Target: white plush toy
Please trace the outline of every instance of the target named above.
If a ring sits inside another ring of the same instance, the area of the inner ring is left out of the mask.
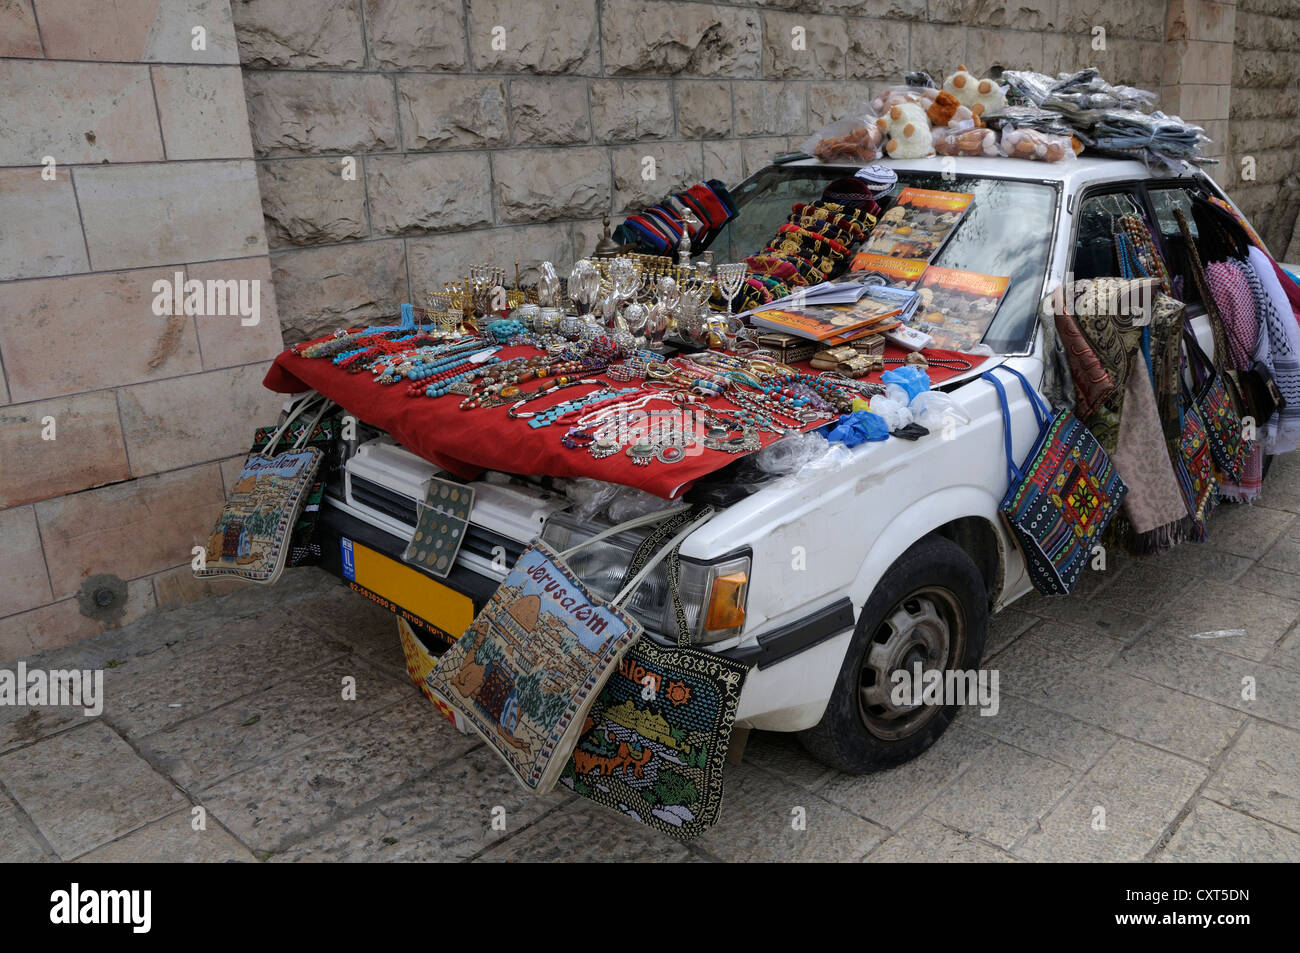
[[[943,89],[952,95],[975,115],[982,116],[998,112],[1006,103],[1005,96],[996,82],[990,79],[978,79],[966,70],[965,66],[959,66],[958,71],[946,78]]]
[[[878,127],[889,137],[884,150],[889,157],[900,159],[919,158],[934,154],[933,140],[928,119],[922,107],[916,104],[905,103],[892,106],[886,114],[877,120]]]
[[[926,110],[934,101],[940,90],[929,88],[896,86],[888,89],[883,92],[872,101],[871,107],[877,116],[884,116],[893,106],[907,103],[916,104]]]

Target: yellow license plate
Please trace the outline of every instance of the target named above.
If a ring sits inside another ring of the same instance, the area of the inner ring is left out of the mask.
[[[340,540],[343,575],[352,588],[405,619],[418,628],[422,628],[449,643],[455,641],[471,624],[475,614],[473,600],[423,573],[343,536]]]

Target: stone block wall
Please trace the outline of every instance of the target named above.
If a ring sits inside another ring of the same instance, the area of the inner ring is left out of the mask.
[[[256,422],[274,418],[278,402],[259,386],[268,360],[282,347],[237,49],[228,0],[139,0],[115,4],[77,0],[0,0],[0,661],[79,639],[131,620],[156,605],[174,603],[208,591],[189,575],[190,548],[205,538]],[[155,281],[174,282],[177,272],[186,280],[260,280],[260,322],[245,327],[240,315],[212,316],[155,309]]]
[[[1300,209],[1300,0],[1237,0],[1232,35],[1233,43],[1230,138],[1231,162],[1225,164],[1226,182],[1232,196],[1256,227],[1272,253],[1294,263],[1300,254],[1300,243],[1289,243]]]
[[[910,69],[950,70],[962,62],[980,73],[995,65],[1056,71],[1094,63],[1112,80],[1161,90],[1175,49],[1165,39],[1171,8],[1192,0],[787,0],[748,4],[627,0],[233,0],[233,9],[281,318],[288,341],[346,322],[383,318],[483,260],[527,270],[545,258],[563,266],[593,249],[606,213],[618,224],[625,212],[708,176],[733,184]],[[1186,94],[1207,120],[1227,121],[1215,92],[1205,107]],[[1187,78],[1174,71],[1166,91],[1181,98]],[[1102,28],[1105,50],[1093,49]]]

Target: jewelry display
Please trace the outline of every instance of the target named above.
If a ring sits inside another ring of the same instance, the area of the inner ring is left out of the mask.
[[[737,301],[768,300],[821,278],[819,268],[830,267],[863,228],[852,216],[827,204],[809,207],[780,227],[778,242],[790,253],[779,258],[772,249],[742,261],[718,263],[703,255],[692,267],[687,259],[634,255],[578,260],[563,281],[548,261],[541,264],[536,291],[509,290],[503,308],[504,270],[484,264],[469,267],[465,278],[428,294],[429,308],[403,306],[402,324],[349,328],[292,349],[301,357],[322,359],[348,374],[370,373],[376,385],[403,384],[401,394],[430,399],[456,394],[457,407],[468,414],[466,433],[482,431],[492,442],[511,442],[497,428],[522,420],[544,440],[552,440],[623,472],[680,465],[686,480],[696,479],[700,467],[687,461],[708,453],[747,454],[784,435],[802,432],[859,408],[885,388],[866,379],[887,367],[911,365],[950,372],[970,371],[977,359],[937,352],[884,353],[884,338],[823,348],[805,337],[755,329],[736,315]],[[657,350],[672,331],[675,348]]]

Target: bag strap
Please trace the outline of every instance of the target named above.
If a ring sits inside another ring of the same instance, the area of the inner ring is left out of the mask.
[[[1183,330],[1183,339],[1194,386],[1198,389],[1204,384],[1212,380],[1216,372],[1212,361],[1200,345],[1195,333],[1189,323],[1185,323]]]
[[[1014,485],[1021,478],[1021,474],[1013,459],[1009,409],[1005,388],[999,379],[988,370],[980,375],[995,387],[1001,404],[1003,431],[1003,442],[1008,470],[1009,485]]]
[[[693,520],[676,534],[660,551],[650,558],[642,568],[611,601],[612,605],[621,606],[631,598],[662,560],[672,554],[676,553],[685,539],[698,528],[710,520],[714,514],[714,509],[710,506],[706,506],[699,517]]]
[[[1023,373],[1003,363],[980,375],[989,380],[997,389],[1002,408],[1004,439],[1004,445],[1011,484],[1024,476],[1014,462],[1010,429],[1010,419],[1009,406],[1005,390],[1000,380],[991,373],[995,370],[1006,370],[1019,379],[1032,407],[1040,432],[1050,426],[1051,412],[1049,407]]]
[[[321,404],[315,416],[302,433],[292,448],[293,451],[301,450],[309,441],[316,427],[334,404],[332,400],[326,399]]]
[[[690,504],[683,503],[672,507],[631,519],[611,527],[592,536],[559,553],[559,557],[566,558],[581,549],[610,537],[629,530],[652,524],[685,511],[690,508]]]
[[[686,511],[663,520],[642,542],[633,555],[625,572],[620,588],[637,574],[654,553],[663,547],[664,542],[696,515],[696,511]],[[666,577],[669,598],[672,603],[677,630],[677,645],[686,645],[690,643],[690,631],[680,593],[680,563],[678,546],[668,553],[666,560]]]
[[[992,370],[1001,369],[1010,372],[1018,378],[1034,409],[1036,418],[1041,429],[1046,427],[1050,422],[1052,415],[1050,408],[1024,374],[1007,365],[1003,364],[991,369]]]
[[[278,444],[297,418],[301,416],[308,408],[315,405],[318,398],[323,401],[322,408],[329,403],[321,394],[316,393],[305,398],[294,408],[290,411],[282,425],[276,430],[263,449],[258,454],[268,459],[275,455]],[[315,421],[321,419],[319,413]]]

